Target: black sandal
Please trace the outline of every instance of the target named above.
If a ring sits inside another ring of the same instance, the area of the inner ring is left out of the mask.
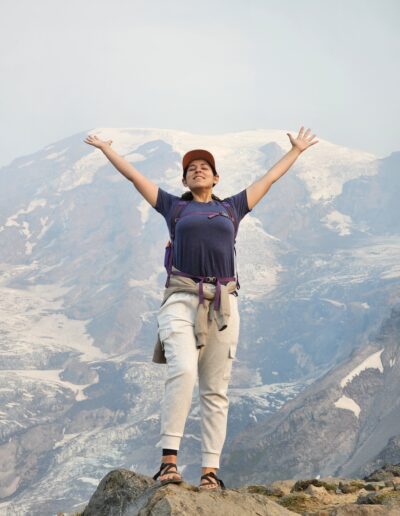
[[[201,480],[206,479],[204,480],[208,480],[208,482],[200,484],[199,489],[207,490],[211,490],[218,489],[225,490],[226,488],[223,481],[216,476],[214,472],[210,472],[201,476]],[[217,483],[213,482],[210,478],[210,477],[217,481]],[[216,487],[206,487],[204,486],[208,486],[212,485]]]
[[[153,480],[157,480],[157,478],[161,475],[163,475],[168,474],[169,470],[173,467],[174,467],[176,471],[170,473],[175,473],[179,475],[181,474],[177,471],[177,465],[174,463],[162,463],[160,467],[160,470],[153,476]],[[171,478],[161,481],[160,479],[160,484],[163,485],[170,483],[181,483],[183,482],[182,478],[178,479],[179,478]],[[164,470],[163,472],[164,468],[166,468],[165,471]]]

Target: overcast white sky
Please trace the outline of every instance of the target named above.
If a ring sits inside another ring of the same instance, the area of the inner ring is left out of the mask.
[[[381,157],[400,150],[400,35],[400,0],[125,0],[1,0],[0,41],[0,108],[1,166],[65,137],[96,127],[155,127],[210,134],[256,129],[280,129],[294,132],[302,125],[309,127],[320,137],[338,144],[371,152]]]

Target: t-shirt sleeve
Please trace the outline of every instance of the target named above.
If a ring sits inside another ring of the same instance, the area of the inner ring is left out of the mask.
[[[240,192],[230,197],[223,199],[229,202],[233,207],[236,212],[237,217],[239,222],[244,216],[253,210],[249,208],[247,200],[247,195],[246,188]]]
[[[167,192],[159,187],[157,199],[156,204],[154,208],[157,211],[166,218],[167,218],[173,204],[175,202],[181,198]]]

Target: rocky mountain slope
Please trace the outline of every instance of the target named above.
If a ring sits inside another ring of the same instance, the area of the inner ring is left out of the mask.
[[[239,484],[245,481],[259,482],[270,481],[280,478],[299,478],[305,475],[313,476],[366,474],[371,467],[379,466],[383,462],[393,462],[399,455],[400,417],[400,307],[393,308],[389,318],[385,320],[378,332],[353,353],[348,360],[337,366],[304,390],[293,400],[289,401],[277,412],[266,420],[236,436],[225,456],[224,468],[227,472],[227,477]]]

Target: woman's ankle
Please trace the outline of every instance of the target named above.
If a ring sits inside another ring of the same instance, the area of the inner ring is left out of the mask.
[[[165,463],[172,463],[176,464],[177,462],[177,455],[163,455],[162,458],[162,462]]]
[[[202,475],[206,474],[210,472],[214,472],[216,475],[217,473],[218,468],[210,467],[202,467]]]

